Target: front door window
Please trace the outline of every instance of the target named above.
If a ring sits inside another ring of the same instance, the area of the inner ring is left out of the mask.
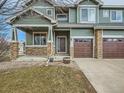
[[[62,36],[58,36],[57,39],[57,52],[64,53],[66,52],[67,45],[66,42],[67,42],[66,37]]]

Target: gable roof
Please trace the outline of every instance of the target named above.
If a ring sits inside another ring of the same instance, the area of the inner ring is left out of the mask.
[[[54,1],[50,0],[46,0],[47,2],[54,6],[58,4]]]
[[[100,4],[98,5],[103,5],[103,2],[100,0],[91,0],[96,2]],[[78,0],[77,3],[78,4],[86,0]]]
[[[12,23],[11,20],[12,20],[26,12],[30,10],[31,10],[37,13],[42,16],[51,21],[51,23],[56,23],[56,20],[53,19],[49,17],[38,11],[37,10],[30,7],[12,16],[5,21],[8,23]]]
[[[24,3],[27,5],[29,5],[34,3],[38,1],[36,0],[29,0]],[[52,5],[56,4],[52,1],[54,0],[42,0],[46,2],[47,2]]]

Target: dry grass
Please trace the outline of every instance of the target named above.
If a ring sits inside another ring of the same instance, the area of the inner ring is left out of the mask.
[[[10,62],[11,61],[9,56],[3,56],[5,57],[1,56],[0,57],[0,62]]]
[[[84,77],[81,72],[77,70],[73,70],[72,68],[64,67],[58,66],[60,67],[50,66],[48,67],[33,67],[27,68],[13,69],[4,71],[0,71],[0,93],[84,93],[84,92],[86,85],[84,81],[85,81]]]

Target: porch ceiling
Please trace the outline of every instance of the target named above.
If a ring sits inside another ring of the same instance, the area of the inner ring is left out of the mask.
[[[16,27],[19,29],[24,32],[31,31],[48,31],[48,27]]]

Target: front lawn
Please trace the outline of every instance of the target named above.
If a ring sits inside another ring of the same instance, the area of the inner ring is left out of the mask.
[[[83,91],[86,91],[88,86],[87,85],[85,77],[84,77],[80,71],[76,70],[72,70],[74,69],[66,67],[49,66],[47,67],[33,67],[27,68],[13,69],[4,71],[0,71],[0,93],[86,93]]]

